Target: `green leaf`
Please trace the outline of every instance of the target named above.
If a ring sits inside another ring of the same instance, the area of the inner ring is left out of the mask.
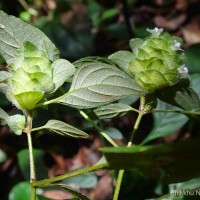
[[[89,57],[82,58],[78,60],[73,63],[76,68],[77,68],[90,65],[91,64],[97,63],[101,63],[113,65],[115,64],[110,60],[106,58],[97,56],[87,56]]]
[[[26,119],[25,121],[25,116],[17,114],[15,115],[9,116],[7,120],[7,123],[8,125],[16,135],[21,135],[25,127]]]
[[[102,18],[101,16],[101,21],[103,21],[111,18],[115,16],[116,16],[119,11],[117,8],[112,8],[105,10],[103,13]]]
[[[64,184],[55,184],[61,187],[71,193],[78,197],[82,200],[90,200],[90,199],[79,191],[74,189],[74,188],[71,187]]]
[[[99,17],[102,7],[95,1],[90,2],[87,6],[87,11],[88,15],[91,19],[92,23],[94,27],[98,25],[100,22],[100,15]]]
[[[171,184],[169,186],[170,194],[165,195],[159,198],[160,200],[163,199],[163,200],[165,199],[176,200],[199,200],[199,194],[200,182],[200,178],[195,178],[197,179],[191,179],[191,180],[179,183]],[[184,194],[185,192],[185,196]]]
[[[31,199],[31,195],[30,184],[27,180],[27,182],[21,182],[15,185],[11,190],[9,194],[9,195],[8,199],[11,200],[29,200]],[[43,196],[39,195],[43,189],[39,188],[40,189],[36,190],[36,200],[53,200],[48,198],[47,198]]]
[[[80,67],[76,72],[74,76],[72,84],[69,92],[64,95],[60,98],[59,97],[58,103],[69,105],[73,107],[80,108],[92,108],[100,106],[105,104],[125,97],[134,95],[139,96],[145,93],[144,89],[135,82],[134,78],[130,77],[122,71],[117,68],[113,66],[101,63],[95,63],[88,66]]]
[[[104,128],[104,132],[112,138],[115,139],[123,139],[123,135],[122,134],[119,130],[115,128],[110,127],[105,129]]]
[[[0,119],[4,119],[6,121],[7,120],[9,116],[4,110],[0,108]]]
[[[115,104],[111,104],[100,107],[94,110],[95,114],[101,119],[107,119],[112,118],[117,116],[121,116],[125,114],[130,111],[133,111],[132,107],[129,106],[125,104],[119,103],[113,103]]]
[[[179,107],[185,110],[190,111],[196,110],[200,108],[200,101],[199,97],[195,91],[191,88],[182,88],[174,87],[170,87],[157,92],[157,97],[163,101],[168,103]]]
[[[32,43],[47,54],[50,60],[53,61],[57,60],[59,58],[58,51],[54,44],[49,40],[47,36],[38,29],[32,26],[13,16],[8,15],[2,11],[0,11],[0,20],[1,24],[5,27],[0,29],[0,53],[4,58],[8,64],[12,63],[14,58],[15,58],[17,51],[20,47],[23,47],[24,41],[28,41]]]
[[[104,154],[109,165],[109,169],[133,169],[137,170],[147,176],[151,178],[159,180],[163,183],[167,184],[185,181],[194,178],[199,177],[200,171],[199,165],[200,159],[200,150],[199,146],[200,142],[200,139],[196,139],[192,140],[189,140],[177,142],[178,143],[160,145],[156,146],[150,146],[128,147],[105,147],[101,149]]]
[[[87,138],[88,136],[89,135],[84,132],[64,122],[56,120],[49,120],[44,126],[37,128],[36,129],[36,130],[47,129],[56,133],[59,134],[72,137],[81,138]]]
[[[17,95],[15,95],[15,97],[21,108],[25,110],[32,110],[39,101],[43,98],[43,94],[41,92],[31,91],[32,92],[27,92],[21,93]]]
[[[48,171],[46,166],[45,165],[44,160],[44,156],[45,152],[41,150],[37,149],[34,149],[33,151],[35,164],[36,168],[37,179],[40,180],[44,179],[48,177]],[[20,170],[22,173],[24,177],[27,181],[30,180],[30,172],[29,155],[29,150],[27,149],[22,149],[22,150],[18,152],[17,156],[18,158],[18,162]]]
[[[162,112],[153,113],[154,122],[153,127],[153,128],[146,138],[144,140],[142,143],[143,144],[148,142],[152,140],[157,138],[162,137],[173,134],[181,128],[188,120],[188,119],[185,115],[178,113]],[[158,105],[156,109],[159,110],[177,110],[177,108],[171,105],[165,103],[161,101],[158,101]]]
[[[116,52],[110,55],[108,58],[118,65],[122,70],[131,75],[131,73],[128,68],[128,63],[134,58],[134,54],[131,52],[123,50]]]
[[[11,189],[11,190],[9,194],[9,200],[26,200],[30,199],[31,195],[30,187],[30,183],[28,182],[21,182],[17,184]]]
[[[98,180],[97,179],[97,175],[93,172],[89,172],[91,173],[87,173],[79,175],[65,179],[63,181],[64,184],[70,185],[70,184],[80,188],[84,188],[88,189],[91,188],[95,188],[97,184]]]
[[[200,59],[199,55],[200,49],[200,43],[196,44],[190,46],[185,50],[186,60],[186,65],[188,68],[190,73],[200,73],[200,67],[199,69],[200,63]]]
[[[55,88],[54,89],[51,93],[55,92],[58,88],[64,84],[64,82],[68,80],[75,72],[75,67],[68,61],[64,59],[58,59],[60,60],[56,60],[52,65],[53,71],[53,83],[55,84]]]

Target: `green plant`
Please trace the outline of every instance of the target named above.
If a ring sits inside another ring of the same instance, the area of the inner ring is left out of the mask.
[[[4,110],[0,109],[0,116],[17,135],[26,134],[28,139],[30,166],[30,176],[31,194],[31,199],[41,198],[36,193],[36,188],[40,187],[59,186],[74,194],[81,199],[89,199],[89,198],[65,184],[58,182],[71,177],[102,169],[110,169],[119,170],[113,199],[118,200],[125,169],[134,169],[148,176],[161,181],[167,184],[186,180],[198,177],[199,170],[195,163],[200,161],[199,152],[199,140],[194,140],[156,146],[144,144],[156,138],[165,136],[176,131],[185,124],[190,116],[198,116],[200,106],[199,95],[190,87],[190,78],[187,69],[184,65],[184,53],[180,47],[181,39],[162,32],[162,29],[147,30],[153,34],[144,40],[136,39],[129,40],[132,51],[118,51],[107,58],[99,57],[86,57],[71,63],[64,59],[59,59],[59,52],[53,43],[39,30],[12,16],[0,11],[0,52],[8,64],[7,71],[0,71],[0,91],[23,113],[9,116]],[[97,130],[113,147],[104,147],[100,150],[105,154],[98,163],[90,167],[76,170],[66,174],[49,179],[37,180],[34,159],[34,155],[41,155],[32,146],[32,132],[46,129],[59,134],[79,138],[88,138],[86,133],[62,121],[51,119],[45,125],[38,127],[32,127],[35,114],[53,103],[61,104],[77,108],[82,116],[94,126]],[[123,115],[132,111],[138,113],[127,147],[121,147],[97,124],[81,109],[93,108],[94,112],[101,120]],[[135,136],[144,115],[153,113],[155,120],[153,130],[140,145],[133,145]],[[140,105],[138,109],[122,103],[114,102],[129,96],[137,96],[140,100]],[[69,91],[62,95],[54,98],[53,93],[67,81],[70,82],[72,77],[72,81]],[[166,120],[176,121],[175,125],[166,127]],[[27,183],[22,183],[20,187],[26,187]],[[166,128],[160,129],[160,124]],[[184,170],[189,172],[183,175]]]

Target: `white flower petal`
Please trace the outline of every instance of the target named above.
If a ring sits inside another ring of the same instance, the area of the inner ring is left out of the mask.
[[[160,28],[160,29],[157,27],[153,28],[155,29],[151,29],[147,28],[146,30],[150,33],[153,35],[151,36],[158,37],[159,37],[162,32],[163,32],[163,28]]]
[[[181,74],[187,74],[188,72],[188,68],[184,65],[182,65],[182,66],[178,68],[178,72]]]
[[[179,50],[183,51],[184,50],[180,48],[181,44],[181,43],[175,40],[172,42],[174,43],[172,47],[171,45],[171,49],[174,50]]]

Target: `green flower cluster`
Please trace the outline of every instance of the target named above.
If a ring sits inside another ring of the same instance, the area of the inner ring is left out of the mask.
[[[27,110],[31,110],[36,104],[44,98],[45,93],[50,93],[54,88],[53,77],[51,63],[46,54],[35,46],[29,42],[25,42],[23,47],[20,49],[18,49],[18,53],[13,63],[8,66],[8,68],[11,74],[7,82],[8,82],[7,92],[7,96],[11,102],[12,102],[19,108]]]
[[[181,73],[188,73],[187,68],[183,65],[184,57],[183,50],[180,48],[181,44],[181,39],[177,37],[169,35],[168,33],[162,33],[163,29],[156,28],[152,30],[148,29],[146,30],[153,34],[144,40],[140,39],[135,39],[131,40],[132,46],[135,45],[134,50],[135,50],[134,54],[135,54],[134,58],[129,62],[129,70],[135,77],[136,82],[146,89],[148,93],[152,93],[157,90],[166,87],[175,85],[178,81],[180,77]]]

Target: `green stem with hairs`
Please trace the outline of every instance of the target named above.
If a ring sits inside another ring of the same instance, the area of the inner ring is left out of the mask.
[[[127,145],[127,147],[131,147],[132,146],[135,134],[136,133],[138,129],[142,118],[145,113],[146,115],[145,109],[144,111],[145,102],[145,98],[143,95],[140,99],[140,110],[138,116],[134,125],[133,130],[130,137],[129,141]],[[120,188],[121,190],[121,185],[123,178],[123,177],[125,170],[120,170],[118,174],[115,190],[113,198],[113,200],[118,200],[119,196]]]
[[[142,118],[145,113],[141,112],[138,114],[138,116],[134,126],[133,131],[132,131],[130,139],[128,143],[127,147],[131,147],[133,143],[133,141],[135,134],[137,131]]]
[[[27,135],[28,143],[29,152],[30,166],[30,176],[31,192],[31,200],[36,200],[36,188],[33,184],[35,181],[36,183],[36,178],[35,167],[33,151],[32,140],[31,134],[32,124],[32,114],[29,112],[27,115],[27,123],[26,127],[24,131]]]
[[[40,187],[44,187],[48,186],[52,183],[56,182],[61,181],[68,178],[73,177],[78,175],[83,174],[90,172],[95,171],[102,169],[104,169],[108,167],[108,164],[107,163],[103,163],[101,164],[97,164],[93,166],[89,167],[76,170],[73,171],[66,174],[61,175],[53,178],[41,180],[42,181],[37,181],[33,183],[33,186],[36,187],[36,186]]]

